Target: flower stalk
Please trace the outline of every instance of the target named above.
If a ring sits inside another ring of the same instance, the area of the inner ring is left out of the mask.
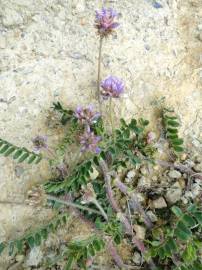
[[[99,111],[101,115],[102,113],[102,109],[101,94],[100,88],[101,76],[101,68],[102,54],[103,38],[103,36],[100,36],[99,43],[99,48],[98,63],[98,67],[97,82],[97,97],[99,105]]]
[[[113,113],[112,106],[112,97],[110,97],[109,104],[109,110],[110,118],[112,133],[112,137],[114,141],[115,130],[114,123]]]

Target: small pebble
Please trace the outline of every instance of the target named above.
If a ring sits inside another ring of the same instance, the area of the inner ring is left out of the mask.
[[[200,164],[196,164],[193,169],[197,172],[202,172],[202,163],[198,163]]]
[[[182,161],[185,161],[187,157],[187,154],[183,153],[180,158]]]
[[[187,159],[185,163],[191,168],[194,167],[195,164],[192,160],[188,159]]]
[[[182,189],[179,183],[180,182],[177,182],[173,184],[169,190],[168,188],[168,192],[167,190],[165,197],[167,202],[171,204],[173,204],[180,200],[182,195]]]
[[[136,225],[133,225],[133,227],[136,233],[137,238],[141,240],[144,240],[145,238],[146,231],[145,227],[138,225],[134,224]]]
[[[168,176],[171,178],[175,179],[176,177],[176,179],[181,177],[181,173],[179,171],[175,170],[171,170],[170,172],[169,170]]]
[[[127,178],[132,179],[130,178],[134,178],[136,174],[135,170],[132,170],[127,173]]]
[[[141,253],[135,252],[133,255],[132,259],[136,266],[137,265],[141,265],[142,261],[142,256],[139,254]]]
[[[185,180],[182,178],[181,177],[178,181],[180,185],[181,188],[184,189],[186,185]]]
[[[199,24],[198,26],[198,30],[201,31],[202,31],[202,24]]]
[[[142,167],[140,170],[141,174],[143,175],[147,175],[148,173],[148,172],[145,167]]]
[[[24,260],[25,256],[23,255],[17,255],[15,258],[17,262],[22,262]]]
[[[151,182],[150,179],[149,179],[144,176],[143,176],[138,180],[138,184],[137,187],[140,188],[146,188],[144,187],[149,188],[151,186]]]
[[[167,206],[167,204],[164,198],[163,197],[159,197],[158,199],[152,201],[152,204],[153,208],[158,209],[166,208]]]
[[[154,175],[154,177],[153,175],[151,179],[153,180],[151,181],[157,182],[158,181],[158,177]]]
[[[158,220],[157,216],[152,212],[154,211],[149,210],[147,213],[148,216],[152,222],[157,222]]]

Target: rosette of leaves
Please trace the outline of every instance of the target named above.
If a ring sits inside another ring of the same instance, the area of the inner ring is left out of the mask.
[[[87,270],[88,269],[86,264],[87,260],[95,256],[97,252],[102,251],[105,246],[104,240],[98,236],[94,235],[84,240],[75,240],[71,242],[68,246],[67,251],[65,254],[67,258],[67,263],[65,269],[66,270],[70,270],[75,266],[79,267],[79,269],[83,269]]]
[[[202,269],[202,264],[200,255],[202,248],[202,239],[201,235],[202,229],[202,212],[194,203],[188,207],[186,211],[182,211],[179,207],[175,206],[172,207],[172,211],[176,217],[170,222],[170,226],[163,227],[153,231],[153,239],[150,241],[146,241],[150,244],[150,248],[147,257],[153,257],[157,262],[160,270],[166,269],[181,270],[198,270]]]
[[[178,129],[180,125],[179,122],[179,121],[173,110],[165,109],[163,111],[163,124],[165,128],[166,136],[172,149],[173,149],[176,154],[180,153],[184,151],[183,144],[183,139],[179,137],[178,133]]]

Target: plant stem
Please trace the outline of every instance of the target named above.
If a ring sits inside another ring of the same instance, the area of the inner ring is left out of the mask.
[[[54,196],[48,195],[47,194],[47,199],[52,200],[59,203],[72,207],[77,208],[83,210],[85,210],[89,212],[94,213],[101,215],[102,214],[98,211],[85,206],[82,206],[82,205],[67,201],[60,199]]]
[[[136,194],[134,193],[136,192],[130,191],[130,190],[127,186],[118,179],[118,177],[116,177],[116,179],[114,181],[115,186],[118,188],[119,188],[119,190],[130,198],[132,203],[132,208],[136,211],[143,217],[145,225],[146,225],[148,229],[150,229],[154,226],[153,225],[150,219],[139,202]]]
[[[124,269],[124,264],[122,259],[119,255],[114,244],[112,239],[108,239],[107,244],[108,250],[110,253],[116,264],[119,268]]]
[[[200,173],[196,173],[191,169],[184,165],[179,163],[180,164],[176,164],[162,160],[156,160],[156,163],[163,167],[172,168],[177,169],[183,173],[187,173],[190,174],[191,177],[197,178],[202,180],[202,174]]]
[[[110,118],[112,133],[112,137],[114,141],[114,136],[115,132],[114,123],[113,113],[112,106],[112,97],[110,97],[109,104],[109,110]]]
[[[98,68],[97,83],[97,97],[99,105],[99,111],[101,115],[102,113],[102,109],[101,96],[100,89],[101,73],[101,68],[102,52],[103,38],[104,37],[100,36],[99,45],[99,49],[98,64]]]

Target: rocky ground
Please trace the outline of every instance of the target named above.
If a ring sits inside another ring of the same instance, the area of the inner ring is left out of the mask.
[[[186,207],[190,201],[201,203],[202,187],[201,173],[202,171],[202,156],[196,152],[192,152],[182,155],[180,161],[183,167],[183,170],[171,168],[164,168],[159,165],[143,164],[134,169],[130,169],[120,170],[119,175],[122,180],[127,186],[136,191],[138,198],[151,220],[156,225],[161,225],[165,223],[168,208],[175,204]],[[80,219],[74,211],[69,210],[73,215],[65,228],[59,230],[56,235],[50,235],[49,237],[41,247],[36,247],[29,251],[24,255],[18,255],[13,257],[9,263],[4,269],[13,270],[29,270],[33,269],[42,270],[62,270],[66,262],[62,260],[52,266],[49,266],[50,261],[59,256],[58,249],[61,244],[77,238],[84,238],[91,234],[93,230],[89,223],[84,220]],[[130,265],[135,269],[145,269],[141,267],[143,261],[141,255],[138,251],[134,251],[127,240],[125,239],[118,249],[123,259],[125,264]],[[93,266],[88,269],[116,269],[111,259],[107,253],[103,252],[95,258]],[[138,238],[144,240],[146,236],[146,230],[144,226],[139,224],[139,217],[137,213],[131,212],[131,220],[135,223],[134,230]],[[129,216],[128,210],[127,197],[123,196],[118,190],[114,189],[114,191],[122,209]],[[184,168],[191,170],[195,174],[183,173]]]

